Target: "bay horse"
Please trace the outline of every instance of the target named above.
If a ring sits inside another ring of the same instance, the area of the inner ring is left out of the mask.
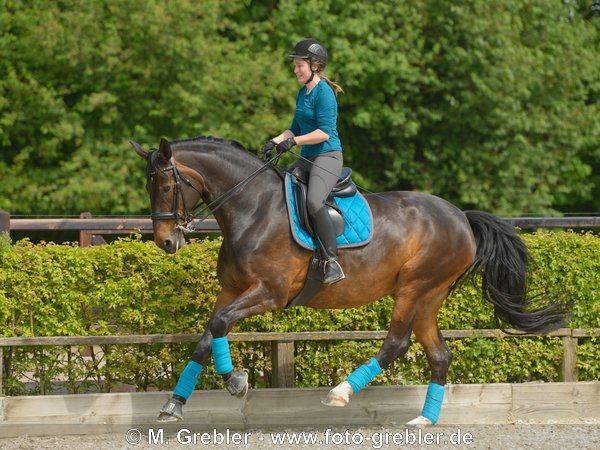
[[[329,406],[346,406],[350,398],[395,360],[407,352],[412,332],[423,347],[431,370],[431,377],[422,413],[406,425],[423,427],[435,424],[439,417],[448,370],[452,356],[439,330],[436,317],[441,305],[458,281],[482,273],[482,296],[492,303],[498,319],[524,332],[541,334],[563,326],[570,307],[558,301],[532,307],[526,284],[529,255],[523,242],[515,230],[495,215],[479,211],[464,212],[441,198],[423,193],[395,191],[364,195],[372,211],[374,232],[372,241],[363,247],[340,250],[339,257],[347,278],[333,285],[324,285],[306,306],[314,308],[355,308],[390,295],[394,301],[388,333],[378,354],[354,371],[347,379],[331,390],[323,403]],[[187,365],[179,377],[173,395],[161,409],[157,421],[174,421],[183,419],[183,406],[195,388],[200,373],[212,353],[217,372],[222,375],[226,387],[232,395],[243,398],[248,388],[246,372],[233,370],[227,335],[237,321],[269,311],[284,308],[303,286],[312,254],[295,243],[291,233],[280,170],[247,151],[237,142],[209,137],[197,137],[169,142],[162,139],[158,149],[146,150],[134,142],[130,142],[138,154],[146,160],[147,190],[150,196],[155,244],[168,253],[174,253],[185,244],[184,233],[197,215],[192,214],[193,207],[202,201],[211,209],[222,232],[223,240],[218,259],[218,277],[221,287],[210,320]]]

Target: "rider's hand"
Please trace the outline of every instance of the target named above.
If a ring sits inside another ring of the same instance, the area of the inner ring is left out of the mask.
[[[288,151],[294,146],[296,145],[296,140],[292,137],[283,141],[276,145],[276,150],[279,155]]]
[[[263,159],[269,159],[273,150],[276,146],[277,144],[272,140],[270,140],[266,142],[262,148],[262,155]]]

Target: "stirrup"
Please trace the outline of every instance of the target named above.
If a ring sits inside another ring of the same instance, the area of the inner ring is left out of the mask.
[[[342,280],[346,277],[341,266],[336,258],[332,258],[324,262],[324,276],[323,283],[329,284],[333,284]]]

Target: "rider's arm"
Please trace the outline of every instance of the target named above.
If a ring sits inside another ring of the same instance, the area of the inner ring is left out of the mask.
[[[317,129],[307,134],[299,136],[296,136],[288,129],[276,137],[271,140],[277,144],[289,138],[294,137],[296,144],[300,146],[305,145],[309,145],[318,144],[326,141],[329,139],[329,135],[325,133],[321,130]]]

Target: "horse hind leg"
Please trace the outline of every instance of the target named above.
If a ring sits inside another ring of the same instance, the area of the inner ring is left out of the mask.
[[[326,398],[322,403],[327,406],[338,407],[344,407],[349,403],[350,397],[365,386],[386,367],[398,358],[404,355],[409,348],[415,309],[413,300],[407,300],[403,295],[396,299],[389,331],[378,355],[352,373],[348,378],[331,390]]]
[[[418,312],[414,326],[414,332],[418,342],[422,345],[427,357],[431,372],[431,379],[429,384],[425,402],[421,415],[410,421],[405,425],[421,428],[431,426],[437,423],[441,409],[446,385],[448,370],[452,360],[452,353],[448,348],[438,326],[436,316],[442,301],[447,297],[447,291],[440,299],[437,306],[432,305]]]

